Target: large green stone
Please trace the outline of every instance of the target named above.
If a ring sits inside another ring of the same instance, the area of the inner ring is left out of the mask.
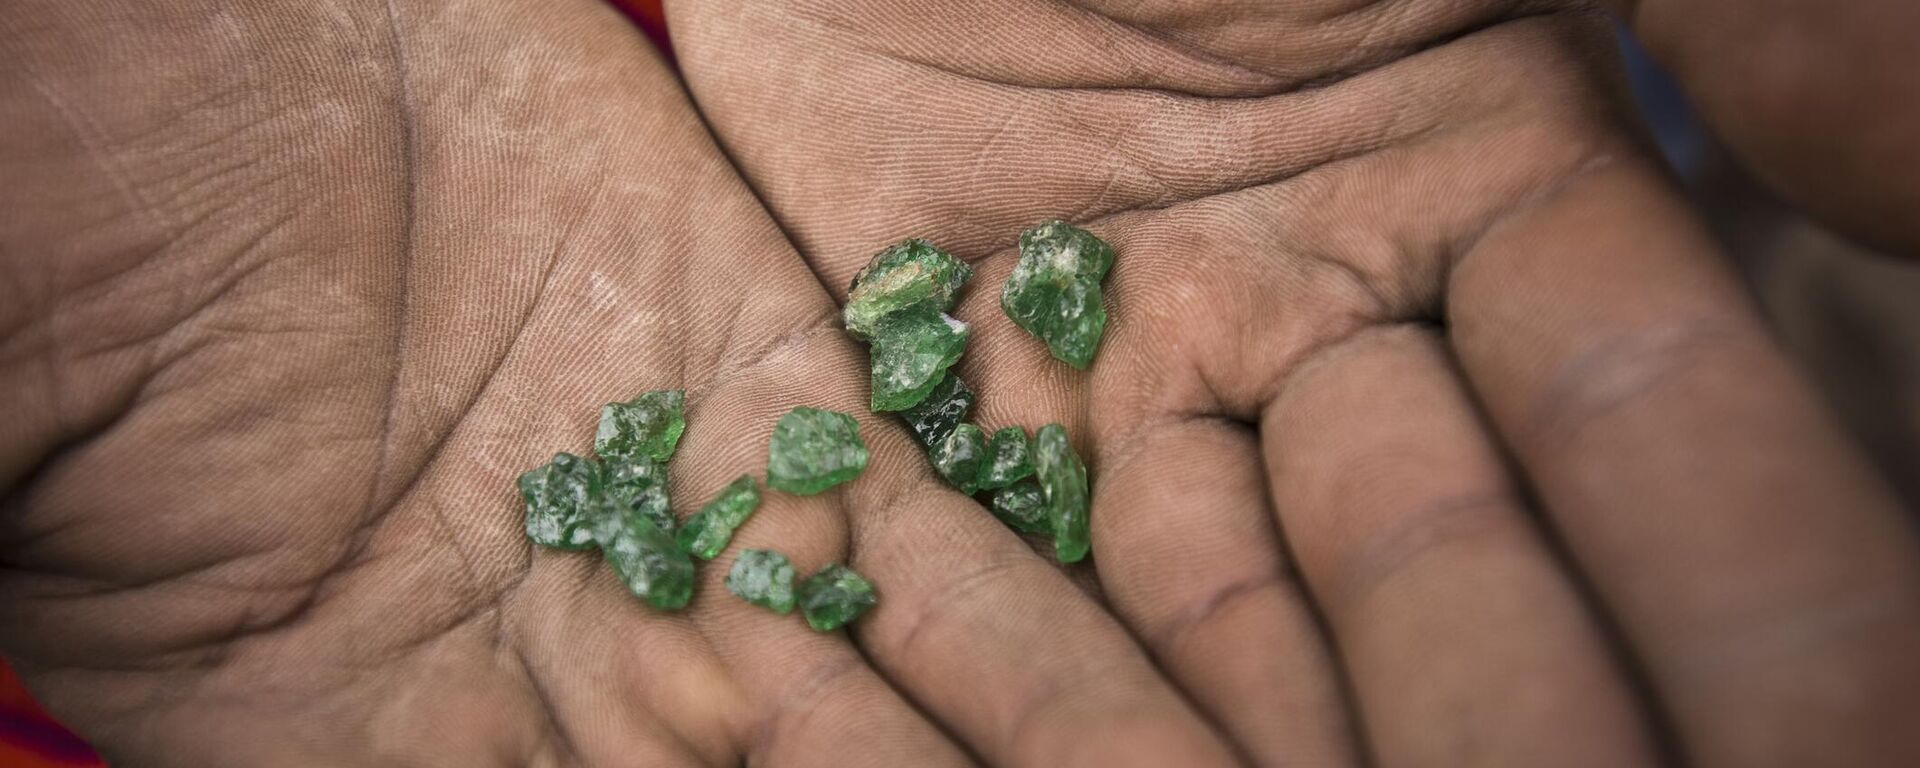
[[[750,603],[766,608],[780,614],[790,613],[795,606],[794,571],[787,557],[777,551],[757,549],[746,549],[736,558],[725,580],[725,586],[729,591]]]
[[[978,426],[971,424],[960,424],[945,439],[930,450],[929,457],[934,467],[943,479],[963,493],[971,494],[979,490],[979,483],[986,457],[987,439],[983,431]]]
[[[991,436],[980,476],[979,489],[990,490],[1004,488],[1032,475],[1034,471],[1030,456],[1030,444],[1024,428],[1016,425],[999,429]]]
[[[676,610],[685,606],[691,598],[695,574],[693,562],[677,545],[671,535],[659,527],[655,522],[610,498],[602,496],[600,501],[609,508],[604,518],[618,522],[602,530],[605,538],[602,548],[608,562],[630,591],[653,606],[663,610]]]
[[[880,320],[870,339],[871,392],[870,407],[876,411],[902,411],[922,402],[939,383],[946,372],[964,353],[970,330],[967,324],[945,314],[931,304],[922,304],[893,313]]]
[[[1001,294],[1002,309],[1017,325],[1045,341],[1054,357],[1082,370],[1089,367],[1107,322],[1102,298],[1101,283],[1114,261],[1113,249],[1094,235],[1061,221],[1048,221],[1022,233],[1019,239],[1020,257]]]
[[[856,275],[843,311],[843,322],[851,335],[864,339],[872,336],[882,318],[901,309],[927,303],[937,311],[945,311],[951,307],[959,290],[972,275],[972,267],[923,240],[909,239],[881,251]]]
[[[1074,453],[1064,428],[1057,424],[1049,424],[1039,429],[1035,436],[1033,448],[1036,477],[1041,489],[1054,539],[1057,560],[1064,563],[1076,562],[1084,558],[1090,547],[1089,502],[1087,477],[1085,467]]]
[[[614,499],[632,508],[670,534],[675,531],[676,521],[671,511],[668,493],[666,464],[643,456],[634,459],[610,458],[604,462],[605,493]]]
[[[677,533],[676,540],[683,550],[695,557],[710,561],[724,550],[735,530],[743,524],[759,505],[760,497],[756,479],[750,474],[741,476],[724,488],[684,524]]]
[[[644,457],[659,462],[665,462],[671,457],[684,430],[684,393],[680,390],[659,390],[645,393],[626,403],[609,403],[602,409],[594,446],[595,451],[602,459],[621,458],[632,460]]]
[[[871,584],[857,573],[837,563],[832,563],[802,582],[798,589],[798,603],[809,625],[816,631],[826,632],[835,630],[854,620],[878,602]]]
[[[923,448],[930,450],[947,436],[968,416],[976,396],[959,377],[949,371],[918,404],[900,412],[901,418],[906,421],[916,439]]]
[[[564,549],[584,549],[594,545],[592,533],[595,516],[601,511],[595,502],[603,495],[604,481],[601,467],[592,460],[561,451],[548,464],[521,474],[516,483],[526,508],[525,523],[526,536],[537,544]]]
[[[857,477],[867,465],[870,454],[858,435],[858,423],[847,414],[799,406],[780,418],[770,439],[767,478],[768,487],[799,495],[816,494]]]
[[[1041,488],[1035,481],[1028,478],[995,492],[991,500],[991,509],[996,518],[1014,529],[1027,533],[1047,534],[1052,530]]]

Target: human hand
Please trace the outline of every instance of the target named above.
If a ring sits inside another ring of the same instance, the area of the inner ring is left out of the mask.
[[[1006,2],[938,5],[822,0],[780,5],[712,0],[668,9],[688,84],[727,149],[828,288],[841,291],[874,250],[903,236],[924,236],[976,264],[975,286],[955,314],[975,328],[959,373],[981,393],[981,425],[1066,423],[1091,463],[1095,567],[1104,596],[1202,709],[1259,762],[1431,764],[1619,765],[1651,761],[1668,748],[1701,765],[1899,764],[1920,759],[1909,723],[1920,706],[1920,573],[1912,530],[1890,494],[1769,338],[1745,291],[1637,135],[1616,80],[1606,19],[1567,3],[1368,3]],[[1073,372],[1009,322],[995,304],[1020,229],[1053,216],[1081,223],[1116,246],[1107,337],[1090,372]],[[965,719],[930,706],[993,761],[1018,762]]]

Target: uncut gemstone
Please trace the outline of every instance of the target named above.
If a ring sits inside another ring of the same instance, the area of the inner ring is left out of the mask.
[[[870,454],[858,435],[858,423],[847,414],[799,406],[781,417],[770,440],[767,485],[777,490],[800,495],[816,494],[857,477],[867,465]]]
[[[981,471],[979,488],[983,490],[993,490],[1007,487],[1032,475],[1034,471],[1030,456],[1030,443],[1023,427],[1011,426],[996,431],[991,437]]]
[[[670,534],[675,531],[676,521],[670,510],[666,464],[646,457],[633,459],[609,458],[604,465],[605,494],[634,509]]]
[[[1074,453],[1064,428],[1057,424],[1048,424],[1036,432],[1033,449],[1036,478],[1041,489],[1055,545],[1057,559],[1064,563],[1076,562],[1084,558],[1090,547],[1089,504],[1087,477],[1085,467]]]
[[[646,458],[663,463],[671,457],[684,430],[684,392],[680,390],[659,390],[645,393],[626,403],[609,403],[602,409],[594,445],[595,452],[603,459],[622,458],[631,460]]]
[[[1029,478],[997,491],[992,495],[991,510],[995,517],[1014,529],[1027,533],[1049,534],[1052,529],[1040,486]]]
[[[695,573],[692,559],[677,546],[673,538],[653,521],[610,498],[602,496],[600,501],[609,508],[604,518],[615,521],[603,529],[607,538],[602,548],[608,562],[630,591],[656,608],[664,610],[676,610],[685,606],[691,598]]]
[[[548,464],[521,474],[516,483],[526,508],[525,525],[526,536],[537,544],[564,549],[584,549],[593,545],[592,531],[594,520],[600,509],[595,503],[603,494],[602,468],[591,459],[563,452],[556,454]]]
[[[746,549],[736,558],[725,580],[725,585],[728,590],[746,601],[781,614],[791,613],[795,605],[794,571],[787,557],[777,551],[757,549]]]
[[[988,439],[978,426],[971,424],[960,424],[939,444],[929,451],[929,457],[936,470],[945,480],[963,493],[971,494],[979,490],[979,482],[985,463]]]
[[[1060,221],[1048,221],[1022,233],[1019,239],[1020,257],[1001,294],[1001,307],[1016,324],[1046,342],[1053,356],[1081,370],[1089,367],[1107,322],[1100,285],[1115,260],[1111,247],[1089,232]]]
[[[949,371],[918,404],[900,412],[900,416],[908,425],[922,447],[930,450],[947,436],[968,416],[976,396],[959,377]]]
[[[741,476],[724,488],[684,524],[677,533],[676,540],[683,550],[700,559],[711,560],[724,550],[735,530],[743,524],[758,506],[760,499],[758,487],[754,477],[750,474]]]
[[[878,602],[871,584],[857,573],[837,563],[832,563],[802,582],[798,589],[798,603],[809,625],[816,631],[826,632],[835,630],[854,620]]]
[[[922,402],[941,381],[944,374],[964,353],[970,330],[967,324],[943,313],[933,305],[919,305],[894,313],[881,320],[870,339],[871,392],[870,407],[876,411],[901,411]]]
[[[965,262],[955,258],[924,240],[910,239],[881,251],[855,276],[843,314],[843,322],[851,335],[863,339],[873,335],[882,318],[907,307],[928,304],[940,312],[951,307],[959,290],[972,275],[972,268]]]

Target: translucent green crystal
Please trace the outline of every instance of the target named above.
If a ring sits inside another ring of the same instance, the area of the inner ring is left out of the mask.
[[[594,519],[601,509],[594,504],[603,494],[604,480],[600,466],[592,460],[561,451],[549,463],[518,476],[517,485],[526,507],[525,530],[528,538],[538,544],[565,549],[584,549],[593,545],[592,531]]]
[[[691,555],[706,560],[711,560],[724,550],[734,531],[746,521],[759,504],[760,498],[757,483],[752,475],[742,475],[723,489],[684,524],[677,533],[676,540],[682,549]]]
[[[922,402],[939,383],[945,373],[963,354],[970,332],[968,325],[943,313],[933,305],[920,305],[900,310],[881,319],[870,338],[871,391],[870,406],[874,411],[901,411]]]
[[[757,549],[746,549],[736,558],[725,580],[725,586],[729,591],[750,603],[766,608],[780,614],[790,613],[795,606],[794,571],[787,557],[777,551]]]
[[[770,440],[767,482],[769,487],[793,494],[813,495],[857,477],[867,465],[870,454],[858,435],[858,423],[847,414],[799,406],[781,417]]]
[[[649,391],[626,403],[610,403],[602,408],[594,446],[595,452],[603,459],[619,458],[632,459],[646,458],[663,463],[671,457],[684,430],[684,393],[679,390]]]
[[[602,529],[606,541],[601,545],[607,561],[632,593],[660,610],[676,610],[685,606],[691,598],[695,573],[692,559],[677,546],[672,537],[651,519],[603,495],[599,501],[608,508],[603,520],[617,521]]]
[[[930,450],[929,457],[936,470],[945,480],[963,493],[971,494],[979,490],[979,482],[985,463],[987,448],[987,437],[978,426],[971,424],[960,424],[940,443]]]
[[[930,450],[947,436],[968,416],[976,396],[959,377],[949,371],[918,404],[900,412],[921,446]]]
[[[676,521],[670,510],[665,463],[644,456],[633,459],[609,458],[604,465],[605,492],[614,499],[632,508],[670,534],[674,533]]]
[[[1029,478],[994,492],[991,502],[992,513],[1005,524],[1021,532],[1046,534],[1052,531],[1041,487]]]
[[[1023,427],[1011,426],[996,431],[991,437],[980,475],[979,489],[990,490],[1004,488],[1032,475],[1034,470],[1030,457],[1029,441]]]
[[[1074,453],[1064,428],[1057,424],[1049,424],[1039,429],[1034,440],[1033,449],[1036,478],[1041,489],[1054,539],[1057,560],[1064,563],[1076,562],[1084,558],[1090,547],[1089,502],[1086,468]]]
[[[870,337],[883,317],[905,308],[927,303],[937,311],[945,311],[951,307],[959,290],[972,275],[972,267],[923,240],[911,239],[889,247],[878,254],[856,275],[843,311],[843,321],[850,334],[862,339]]]
[[[878,602],[870,583],[854,571],[837,563],[832,563],[802,582],[798,589],[799,606],[808,623],[814,630],[824,632],[835,630],[854,620]]]
[[[1091,363],[1107,321],[1100,285],[1115,260],[1112,248],[1092,234],[1061,221],[1048,221],[1022,233],[1019,239],[1020,257],[1001,294],[1002,309],[1017,325],[1045,341],[1054,357],[1083,370]]]

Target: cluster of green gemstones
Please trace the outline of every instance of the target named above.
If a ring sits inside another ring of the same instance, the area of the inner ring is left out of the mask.
[[[942,479],[965,494],[987,494],[986,502],[996,517],[1019,532],[1052,535],[1057,559],[1070,563],[1083,559],[1090,548],[1088,487],[1085,467],[1073,451],[1064,428],[1057,424],[1043,426],[1030,441],[1024,427],[1008,426],[990,434],[966,420],[976,400],[974,392],[949,369],[962,355],[969,333],[968,325],[947,315],[972,272],[970,266],[923,240],[910,239],[881,251],[857,274],[842,316],[848,333],[869,343],[873,410],[899,412]],[[1107,320],[1100,286],[1115,259],[1111,247],[1089,232],[1060,221],[1049,221],[1021,233],[1020,257],[1001,294],[1001,307],[1016,324],[1044,341],[1054,357],[1082,370],[1090,365]]]
[[[525,532],[531,542],[568,551],[598,548],[629,591],[653,607],[669,611],[684,608],[692,598],[696,560],[711,560],[719,556],[760,504],[760,489],[751,473],[736,478],[681,525],[671,513],[666,470],[684,429],[684,392],[663,389],[603,407],[594,444],[597,459],[561,452],[545,465],[522,474],[516,482],[526,507]],[[877,603],[871,584],[858,574],[834,562],[795,586],[793,569],[785,555],[769,550],[749,549],[738,555],[726,580],[727,589],[748,602],[786,615],[798,604],[810,627],[829,632],[856,618]],[[858,477],[869,458],[851,416],[802,406],[781,417],[769,444],[768,487],[793,494],[815,494]]]

